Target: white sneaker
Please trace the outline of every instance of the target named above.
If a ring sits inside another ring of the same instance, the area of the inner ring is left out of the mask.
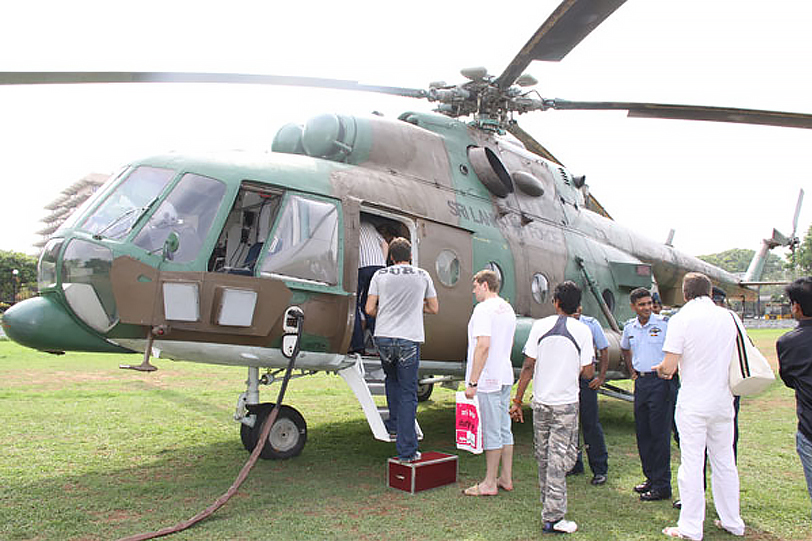
[[[562,519],[554,523],[550,522],[544,522],[543,529],[543,533],[574,533],[579,528],[575,522],[564,519]]]

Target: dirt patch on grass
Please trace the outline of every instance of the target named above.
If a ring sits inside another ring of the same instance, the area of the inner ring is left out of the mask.
[[[130,510],[109,510],[111,511],[99,512],[94,512],[90,513],[96,522],[101,522],[107,524],[117,524],[122,522],[139,520],[143,515],[139,513],[135,513]]]

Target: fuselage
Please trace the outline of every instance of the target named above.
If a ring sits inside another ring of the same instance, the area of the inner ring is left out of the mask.
[[[665,303],[678,305],[680,280],[687,271],[702,271],[730,293],[752,294],[731,274],[644,237],[587,208],[586,189],[565,168],[525,150],[521,144],[439,115],[408,113],[396,121],[327,115],[326,121],[280,129],[273,153],[232,152],[202,156],[164,155],[136,161],[110,180],[53,235],[38,263],[40,296],[8,310],[2,323],[10,338],[38,350],[142,351],[152,333],[154,350],[168,358],[248,366],[280,366],[287,363],[279,352],[284,309],[296,304],[306,313],[300,368],[329,371],[346,366],[354,315],[358,260],[358,232],[361,219],[388,225],[413,242],[413,263],[429,271],[438,292],[440,314],[426,317],[425,373],[458,373],[466,356],[466,324],[472,308],[471,279],[476,270],[492,267],[503,279],[501,295],[513,304],[519,319],[512,361],[520,366],[522,346],[533,320],[554,313],[550,293],[557,283],[570,279],[582,286],[584,313],[597,317],[609,329],[632,316],[627,297],[632,288],[657,284]]]

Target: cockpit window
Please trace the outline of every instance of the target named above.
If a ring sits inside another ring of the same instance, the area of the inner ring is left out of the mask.
[[[290,196],[281,212],[272,236],[267,242],[267,251],[261,266],[262,273],[276,274],[333,285],[338,284],[338,238],[339,212],[337,206],[330,202],[312,200],[297,196]]]
[[[119,239],[125,236],[150,205],[160,194],[175,174],[174,170],[144,166],[140,166],[133,170],[131,174],[112,191],[92,214],[86,218],[80,228],[93,234],[115,239]]]
[[[153,214],[135,238],[134,244],[150,252],[160,251],[170,233],[174,231],[179,237],[179,249],[170,256],[172,260],[179,263],[191,262],[197,258],[210,229],[223,198],[226,188],[224,183],[208,177],[187,173],[181,179]]]

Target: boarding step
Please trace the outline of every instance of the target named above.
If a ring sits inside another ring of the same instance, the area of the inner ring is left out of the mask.
[[[385,407],[379,407],[375,402],[372,394],[385,395],[384,380],[385,376],[381,367],[380,359],[376,357],[356,357],[356,363],[338,372],[353,391],[365,415],[374,437],[381,441],[394,441],[384,424],[389,417],[389,410]],[[422,441],[423,433],[416,419],[415,426],[418,438]]]

